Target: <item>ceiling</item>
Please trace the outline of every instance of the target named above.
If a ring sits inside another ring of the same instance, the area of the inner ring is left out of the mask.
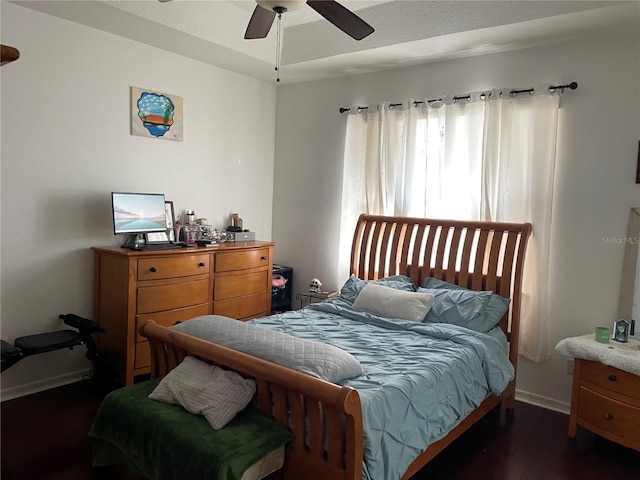
[[[389,0],[385,1],[345,0],[340,3],[357,14],[375,28],[375,32],[361,41],[356,41],[335,27],[306,5],[299,10],[288,12],[282,16],[281,83],[291,83],[388,69],[453,58],[546,45],[603,33],[640,32],[640,1],[483,1]],[[70,0],[10,0],[16,4],[127,38],[200,61],[269,82],[275,82],[276,22],[266,39],[244,40],[244,32],[256,4],[254,0],[175,0],[162,3],[155,0]]]

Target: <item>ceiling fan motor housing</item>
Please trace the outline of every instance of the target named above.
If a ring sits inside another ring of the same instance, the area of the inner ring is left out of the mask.
[[[281,13],[289,11],[293,11],[298,9],[302,7],[306,2],[306,0],[256,0],[257,3],[263,8],[274,11],[277,13]]]

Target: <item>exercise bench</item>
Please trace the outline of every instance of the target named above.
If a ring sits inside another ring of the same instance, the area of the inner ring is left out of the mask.
[[[3,372],[26,357],[66,348],[71,349],[76,346],[85,345],[87,349],[86,357],[93,362],[97,359],[98,351],[92,335],[96,333],[104,333],[105,331],[97,322],[74,314],[62,314],[58,317],[63,320],[65,324],[76,330],[67,329],[25,336],[16,338],[13,345],[1,339],[1,372]]]

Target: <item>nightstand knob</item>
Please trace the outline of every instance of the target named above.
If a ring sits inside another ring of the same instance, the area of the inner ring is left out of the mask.
[[[267,259],[267,257],[266,256],[262,256],[261,259],[261,261],[266,261]]]
[[[609,413],[605,413],[604,418],[604,419],[608,421],[613,419],[613,415]]]
[[[154,273],[158,271],[157,270],[156,267],[151,267],[149,270]]]
[[[205,267],[205,263],[204,262],[200,262],[198,265],[198,267]]]
[[[617,379],[616,375],[613,375],[613,374],[608,377],[609,381],[613,381],[612,382],[617,380]]]

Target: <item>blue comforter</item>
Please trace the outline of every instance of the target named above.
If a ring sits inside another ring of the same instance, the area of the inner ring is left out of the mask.
[[[491,393],[500,394],[514,376],[514,370],[505,353],[504,341],[499,336],[479,333],[459,326],[437,323],[421,323],[381,317],[352,307],[350,303],[338,297],[303,309],[254,320],[255,324],[285,332],[298,337],[332,344],[354,355],[364,367],[364,375],[341,382],[356,389],[361,397],[364,428],[364,453],[363,480],[398,480],[419,453],[428,445],[442,438]]]

